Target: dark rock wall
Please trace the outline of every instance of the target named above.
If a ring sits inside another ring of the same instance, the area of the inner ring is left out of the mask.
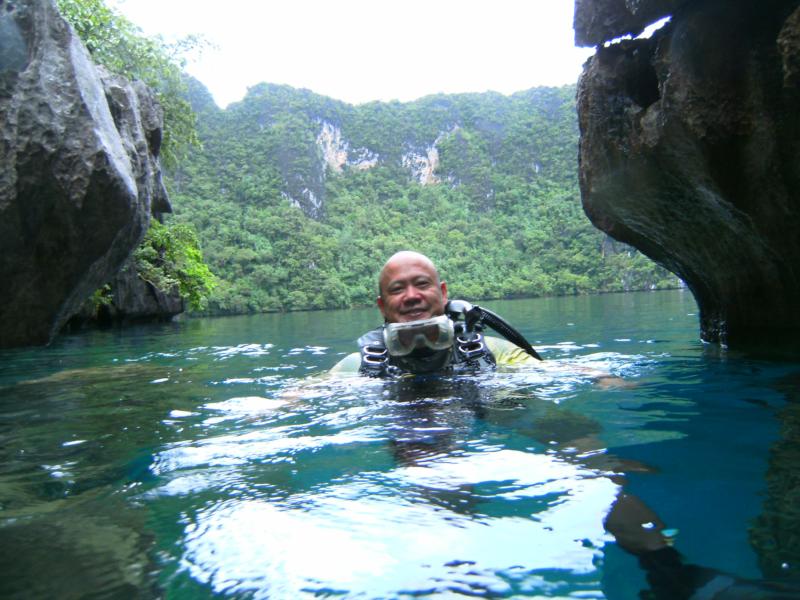
[[[680,276],[693,292],[700,308],[702,338],[739,347],[784,341],[794,343],[800,331],[800,209],[798,198],[800,167],[800,1],[697,0],[692,2],[662,2],[660,11],[649,1],[650,16],[676,8],[670,23],[650,39],[626,41],[599,48],[585,66],[577,89],[580,131],[580,181],[584,210],[595,225],[613,237],[632,245]],[[640,31],[644,23],[609,17],[607,23],[625,23],[621,30],[586,26],[599,20],[576,14],[576,39],[597,40],[601,30],[604,36]],[[619,1],[615,5],[639,4]]]
[[[596,46],[626,35],[637,36],[650,24],[664,17],[672,15],[682,6],[693,0],[575,0],[574,22],[575,40],[577,46]]]
[[[78,38],[57,12],[52,0],[0,0],[0,282],[0,347],[47,343],[93,291],[112,278],[144,235],[152,211],[159,212],[170,210],[157,159],[160,146],[162,114],[149,89],[102,72],[95,66]]]
[[[118,322],[158,320],[168,320],[185,310],[185,304],[177,288],[165,291],[142,279],[138,274],[132,264],[128,263],[115,277],[110,284],[113,291],[113,301],[106,309],[103,318]]]
[[[103,295],[104,301],[97,303],[94,297],[87,299],[76,313],[71,316],[64,329],[68,331],[74,331],[89,327],[104,327],[114,325],[126,325],[134,323],[170,321],[174,317],[186,310],[186,305],[177,286],[164,290],[143,279],[138,273],[133,259],[129,259],[120,270],[108,283],[108,292]]]

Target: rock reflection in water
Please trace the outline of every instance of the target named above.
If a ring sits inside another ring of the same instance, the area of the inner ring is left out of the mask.
[[[751,541],[758,554],[760,567],[767,577],[779,579],[789,579],[800,582],[800,372],[796,372],[777,382],[776,388],[786,395],[788,402],[778,413],[781,424],[780,437],[771,450],[769,465],[766,476],[767,491],[762,514],[755,519],[750,535]]]

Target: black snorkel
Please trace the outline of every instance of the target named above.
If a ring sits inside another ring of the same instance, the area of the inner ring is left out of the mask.
[[[486,325],[523,350],[538,360],[543,361],[540,355],[522,335],[500,316],[489,310],[462,300],[450,300],[445,307],[445,312],[455,323],[463,316],[467,332],[480,331]]]

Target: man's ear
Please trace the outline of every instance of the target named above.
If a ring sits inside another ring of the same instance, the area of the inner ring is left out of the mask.
[[[442,293],[443,299],[443,301],[446,305],[447,301],[447,287],[446,282],[442,281],[440,284],[440,288]]]
[[[384,308],[384,303],[382,297],[383,296],[378,296],[376,302],[379,309],[382,315],[385,317]]]

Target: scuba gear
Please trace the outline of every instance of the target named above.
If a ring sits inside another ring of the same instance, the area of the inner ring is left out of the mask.
[[[521,334],[496,313],[460,300],[451,300],[445,307],[445,315],[419,321],[402,323],[388,323],[365,334],[358,341],[361,353],[360,374],[375,377],[396,377],[408,374],[451,374],[495,368],[496,361],[486,343],[482,331],[486,324],[505,338],[537,359],[543,360],[536,351]]]
[[[455,336],[450,346],[440,350],[433,350],[425,346],[414,349],[404,356],[392,356],[385,345],[384,336],[385,326],[381,326],[361,336],[358,341],[360,348],[361,359],[359,374],[374,377],[399,377],[410,374],[415,375],[425,375],[429,374],[448,375],[463,373],[472,373],[479,370],[494,369],[495,359],[485,342],[482,334],[475,332],[469,335]]]
[[[542,361],[543,359],[523,336],[500,316],[489,310],[462,300],[450,300],[445,307],[445,312],[455,321],[462,315],[465,320],[467,331],[481,331],[483,323],[489,326],[506,339],[519,347],[538,360]]]
[[[452,347],[454,335],[454,324],[446,314],[428,319],[416,321],[397,323],[388,323],[384,326],[383,335],[386,349],[391,356],[406,356],[416,349],[426,347],[432,350],[444,350]]]

